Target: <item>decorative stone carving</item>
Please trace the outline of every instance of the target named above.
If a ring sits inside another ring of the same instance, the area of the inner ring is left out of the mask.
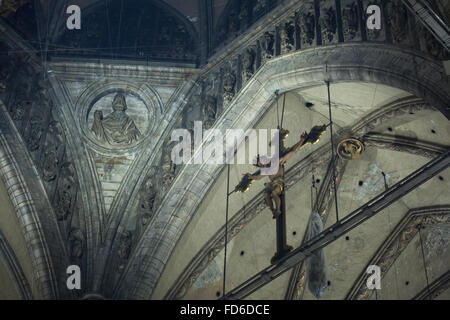
[[[165,154],[163,157],[163,163],[162,167],[163,171],[163,179],[162,183],[165,190],[168,190],[172,183],[175,177],[175,168],[176,166],[171,159],[169,154]]]
[[[10,110],[11,118],[16,121],[20,121],[23,120],[25,114],[31,109],[32,104],[33,103],[29,100],[20,99],[15,103],[11,105]]]
[[[65,142],[65,138],[63,130],[60,123],[57,121],[51,121],[49,125],[48,126],[47,138],[46,139],[45,145],[53,145],[57,150],[63,149],[63,145]]]
[[[48,182],[49,182],[55,179],[57,175],[58,171],[58,166],[59,162],[57,154],[55,149],[51,148],[52,149],[46,150],[44,152],[43,173],[43,179]]]
[[[253,48],[249,47],[245,51],[242,58],[242,79],[243,83],[247,82],[252,77],[254,73],[255,57],[255,52]]]
[[[304,289],[306,282],[306,264],[302,264],[301,268],[302,268],[295,287],[295,296],[293,300],[299,300],[298,298],[302,297],[303,295]]]
[[[140,219],[143,226],[147,225],[149,221],[150,221],[154,214],[155,201],[157,196],[157,192],[153,185],[151,181],[153,174],[151,174],[147,179],[144,184],[140,191]]]
[[[335,11],[333,7],[328,7],[330,8],[323,8],[322,12],[321,13],[320,22],[322,38],[322,42],[325,44],[326,43],[332,42],[335,36],[337,26],[336,22],[336,18]]]
[[[194,134],[194,121],[199,121],[201,116],[202,115],[198,115],[202,112],[202,107],[204,103],[198,89],[197,93],[193,94],[190,99],[187,107],[178,120],[176,125],[174,125],[174,128],[186,128],[190,132],[193,137]]]
[[[235,93],[234,91],[236,83],[236,78],[232,70],[228,70],[224,75],[223,82],[223,101],[224,105],[228,105],[232,100],[234,97]]]
[[[293,50],[294,48],[294,25],[292,21],[289,21],[281,28],[280,32],[281,52],[282,54],[287,53]]]
[[[208,94],[216,94],[218,90],[219,86],[219,74],[217,73],[214,73],[210,74],[206,82],[205,92]]]
[[[346,160],[354,160],[359,158],[364,150],[364,144],[360,140],[352,138],[348,138],[350,139],[345,139],[340,142],[339,143],[337,147],[337,153],[340,158]]]
[[[63,221],[67,219],[71,212],[75,201],[76,191],[76,183],[75,170],[73,164],[68,162],[63,165],[61,172],[60,183],[59,181],[56,197],[56,201],[55,210],[58,220]]]
[[[132,242],[132,233],[129,231],[125,231],[121,236],[119,242],[120,240],[118,247],[118,254],[119,262],[118,266],[119,272],[123,271],[129,258],[131,252]]]
[[[35,115],[31,117],[30,122],[30,127],[26,141],[30,151],[35,151],[39,149],[42,136],[44,132],[44,120],[42,116],[40,115]]]
[[[74,228],[70,231],[69,235],[70,253],[72,261],[79,261],[82,257],[83,255],[85,238],[83,233],[80,229],[76,228]]]
[[[394,151],[405,152],[423,157],[427,157],[428,158],[433,159],[438,156],[442,152],[444,152],[444,150],[439,151],[435,150],[431,150],[427,148],[427,146],[422,145],[421,147],[412,145],[408,145],[408,142],[403,144],[400,139],[397,141],[390,139],[386,137],[388,139],[383,139],[383,135],[379,136],[372,137],[372,134],[368,134],[363,137],[364,142],[367,146],[379,148],[386,149]]]
[[[424,102],[416,102],[403,105],[397,106],[386,112],[380,115],[374,117],[367,121],[363,126],[353,129],[356,136],[362,136],[373,130],[375,130],[381,125],[385,122],[395,117],[399,117],[399,116],[412,113],[413,114],[423,110],[427,110],[434,111],[435,109],[428,104]]]
[[[113,146],[120,146],[130,144],[134,142],[140,138],[141,134],[139,130],[132,119],[126,114],[127,106],[125,97],[122,93],[118,93],[114,98],[112,105],[113,112],[104,118],[103,117],[103,112],[99,110],[95,111],[94,116],[94,122],[91,129],[98,141]]]
[[[207,95],[209,96],[206,96],[202,111],[204,120],[204,127],[207,129],[211,128],[214,124],[216,120],[217,108],[217,99],[213,96]]]
[[[400,43],[404,42],[407,38],[407,33],[408,27],[407,25],[408,21],[406,8],[400,3],[392,2],[392,1],[387,4],[387,11],[388,13],[387,18],[387,22],[390,27],[393,43]]]
[[[344,37],[346,40],[350,40],[354,39],[358,30],[358,16],[356,3],[352,2],[352,3],[346,5],[342,10],[342,15],[343,31]]]
[[[309,12],[307,13],[303,13],[298,15],[297,18],[297,24],[300,29],[300,31],[302,46],[308,45],[312,45],[315,37],[315,19],[313,13]]]
[[[54,180],[56,177],[58,172],[60,159],[61,159],[64,153],[65,138],[59,123],[53,120],[49,125],[49,129],[47,133],[46,140],[44,147],[43,174],[43,179],[48,182]]]
[[[173,144],[174,143],[166,143],[162,159],[162,182],[163,188],[166,192],[169,189],[173,182],[176,176],[176,164],[172,162],[171,156],[171,152]]]
[[[260,41],[261,53],[261,63],[263,64],[274,56],[274,38],[272,34],[268,32],[266,32],[263,36]]]
[[[35,99],[40,102],[50,110],[51,110],[53,106],[53,102],[51,98],[46,84],[42,81],[38,81],[37,90],[36,89]]]

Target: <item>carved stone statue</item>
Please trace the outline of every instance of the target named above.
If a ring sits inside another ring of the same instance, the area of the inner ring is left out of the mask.
[[[75,201],[76,191],[75,169],[71,163],[65,163],[63,166],[60,179],[60,183],[58,185],[56,200],[56,213],[58,220],[66,220],[71,212],[73,205]]]
[[[231,102],[235,95],[234,90],[236,82],[236,78],[232,70],[230,70],[225,73],[223,81],[223,99],[224,105],[228,105]]]
[[[157,194],[155,189],[151,182],[149,177],[140,191],[140,201],[141,221],[142,225],[146,225],[150,221],[154,214],[154,206]]]
[[[76,228],[75,228],[73,229],[72,229],[69,235],[70,250],[70,254],[73,261],[77,261],[81,259],[83,254],[85,238],[83,233],[80,229]]]
[[[20,121],[23,120],[24,116],[28,109],[29,111],[33,103],[29,100],[25,99],[19,99],[16,103],[12,104],[10,108],[10,112],[12,119],[16,121]]]
[[[46,139],[46,145],[51,145],[55,146],[57,150],[61,150],[64,148],[65,140],[65,136],[62,128],[60,123],[57,121],[51,121],[49,125],[49,128]]]
[[[313,42],[315,37],[315,21],[314,16],[311,12],[307,12],[309,13],[300,14],[297,19],[297,22],[300,29],[300,32],[302,45],[312,45]]]
[[[38,78],[37,84],[37,88],[35,90],[35,97],[36,101],[40,101],[42,103],[47,107],[51,109],[53,105],[53,102],[50,96],[47,85],[43,80]]]
[[[328,8],[324,8],[321,15],[320,20],[321,31],[322,37],[322,42],[325,43],[331,42],[334,38],[336,31],[337,26],[336,24],[336,20],[335,11],[332,6]]]
[[[176,164],[172,161],[171,156],[171,152],[176,142],[171,142],[169,139],[165,144],[163,157],[162,158],[162,182],[163,188],[166,192],[170,187],[175,178],[176,174]]]
[[[168,190],[172,183],[175,178],[176,168],[176,166],[171,159],[170,152],[168,153],[166,152],[163,157],[162,170],[163,168],[163,175],[162,179],[163,179],[162,183],[165,190]]]
[[[281,52],[282,54],[287,53],[293,50],[294,48],[294,27],[293,22],[289,21],[281,28],[280,32]]]
[[[248,81],[252,77],[254,73],[255,55],[255,51],[251,48],[247,48],[244,53],[242,60],[242,79],[244,83]]]
[[[44,132],[44,121],[43,117],[39,115],[36,115],[31,117],[30,124],[30,128],[27,139],[26,140],[30,151],[35,151],[39,149],[42,136]]]
[[[122,93],[118,93],[114,98],[112,105],[113,112],[104,118],[102,111],[97,110],[94,114],[94,122],[92,127],[92,131],[97,139],[101,142],[114,146],[130,144],[140,138],[141,134],[139,130],[132,119],[126,114],[127,106],[125,97]]]
[[[49,182],[55,179],[57,175],[58,171],[58,166],[59,162],[57,154],[55,149],[54,148],[50,148],[44,152],[43,174],[43,179],[48,182]]]
[[[342,18],[343,28],[344,38],[349,40],[353,39],[356,35],[358,28],[358,17],[356,3],[352,2],[354,3],[348,4],[343,8],[342,13]]]
[[[261,51],[261,59],[262,64],[273,57],[274,53],[274,38],[272,34],[268,32],[266,32],[260,41]]]
[[[213,96],[208,95],[205,100],[202,111],[204,119],[204,125],[206,129],[207,129],[211,128],[214,124],[216,120],[217,108],[217,101],[215,97]]]
[[[211,73],[208,77],[207,82],[206,80],[205,92],[212,95],[215,94],[217,94],[219,87],[219,73]]]
[[[387,22],[391,29],[392,39],[394,43],[400,43],[406,40],[408,27],[407,26],[407,12],[405,8],[402,4],[398,4],[390,1],[387,5],[387,11],[388,13]]]
[[[58,171],[58,166],[64,152],[65,138],[58,122],[52,121],[49,125],[49,129],[46,137],[46,141],[44,147],[43,172],[43,179],[48,182],[53,180],[56,178]]]
[[[126,231],[121,235],[118,250],[119,263],[118,267],[119,271],[123,271],[129,258],[131,252],[132,242],[132,235],[130,231]]]

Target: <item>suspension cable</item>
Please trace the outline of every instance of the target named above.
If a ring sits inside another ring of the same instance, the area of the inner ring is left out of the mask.
[[[118,32],[117,38],[116,41],[116,46],[118,47],[120,46],[121,38],[121,28],[122,22],[123,8],[124,4],[123,0],[121,0],[121,6],[119,19]],[[119,47],[119,53],[116,52],[115,57],[116,59],[119,56],[121,51]]]
[[[227,167],[227,188],[226,207],[226,211],[225,232],[225,238],[224,257],[224,261],[223,282],[223,296],[225,296],[226,292],[226,269],[227,253],[228,233],[228,227],[229,201],[230,191],[229,193],[230,177],[230,164],[228,164]]]
[[[316,200],[317,202],[318,192],[315,180],[315,168],[313,163],[312,168],[312,177],[311,194],[311,210],[313,211],[317,209],[315,203]],[[315,196],[314,194],[313,190],[314,192],[315,190]]]
[[[108,33],[109,43],[111,50],[111,59],[113,59],[114,55],[113,43],[112,38],[111,32],[111,28],[109,12],[109,1],[111,0],[106,0],[106,6],[105,6],[107,22],[107,27]]]
[[[44,70],[43,75],[43,81],[45,81],[47,76],[45,71],[46,61],[45,63],[46,56],[46,54],[44,59],[44,57],[44,53],[43,42],[41,36],[41,29],[40,22],[38,18],[36,18],[37,32],[39,42],[40,54],[41,61],[42,65],[42,69]],[[38,5],[36,2],[34,5],[34,9],[36,17],[39,17],[40,15],[38,9]]]
[[[426,279],[428,295],[429,295],[429,299],[431,300],[431,293],[429,285],[429,280],[426,263],[424,255],[423,241],[422,240],[421,230],[423,226],[423,218],[422,220],[418,227],[420,242],[422,254],[422,257],[424,269]]]
[[[330,125],[331,147],[331,153],[332,159],[331,157],[332,165],[332,173],[334,192],[335,204],[336,220],[337,224],[339,222],[338,205],[337,196],[336,175],[336,164],[333,135],[333,125],[331,108],[330,87],[330,82],[328,79],[325,81],[327,85],[328,99],[329,113]]]
[[[275,91],[275,93],[277,101],[277,123],[278,129],[280,129],[280,125],[279,112],[279,96],[278,91],[279,90]]]
[[[284,93],[283,96],[283,104],[282,111],[281,120],[280,129],[283,128],[283,123],[284,117],[285,107],[286,97],[286,93]]]

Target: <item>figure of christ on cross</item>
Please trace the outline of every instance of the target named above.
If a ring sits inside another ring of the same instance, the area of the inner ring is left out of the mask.
[[[301,135],[300,139],[296,144],[289,148],[284,148],[284,141],[290,131],[283,129],[279,129],[279,159],[265,157],[261,159],[258,154],[256,166],[262,168],[270,168],[273,161],[278,161],[278,171],[272,175],[268,175],[269,178],[270,182],[265,184],[264,196],[267,206],[271,209],[274,220],[281,214],[282,208],[280,196],[283,192],[284,184],[284,164],[297,152],[304,146],[308,144],[316,144],[322,135],[326,130],[327,125],[314,126],[308,135],[306,132]],[[254,180],[259,180],[265,177],[266,175],[261,174],[261,170],[259,170],[252,174],[249,173],[245,174],[240,183],[236,186],[235,191],[242,192],[246,192]]]
[[[278,155],[272,158],[265,157],[263,159],[257,156],[256,166],[262,168],[271,170],[273,168],[272,164],[278,164],[275,168],[277,171],[273,174],[261,174],[262,169],[252,174],[246,173],[236,187],[234,191],[242,192],[246,192],[254,180],[259,180],[268,175],[270,181],[265,184],[264,196],[265,202],[272,212],[274,220],[276,218],[276,229],[277,251],[271,261],[273,265],[281,258],[291,251],[292,247],[287,245],[286,240],[286,213],[284,171],[284,164],[297,152],[303,147],[308,144],[316,144],[322,135],[326,130],[327,125],[313,127],[308,135],[306,132],[301,135],[300,139],[296,144],[289,148],[284,148],[284,141],[290,131],[283,129],[279,129],[279,151]]]
[[[291,158],[295,153],[299,151],[306,141],[309,135],[305,132],[301,136],[299,141],[293,146],[287,150],[286,150],[284,154],[282,153],[284,148],[281,146],[278,170],[275,174],[268,176],[270,181],[265,184],[264,197],[266,204],[272,212],[274,220],[281,214],[281,201],[280,196],[283,190],[284,186],[284,166],[285,162]],[[265,177],[266,175],[261,175],[259,170],[254,174],[246,174],[247,178],[253,180],[259,180]],[[265,164],[258,157],[257,164],[258,167],[264,167],[268,168],[271,164],[270,162]],[[284,142],[280,141],[281,145]]]

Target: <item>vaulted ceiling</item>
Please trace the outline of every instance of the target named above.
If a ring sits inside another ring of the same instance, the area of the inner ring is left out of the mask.
[[[65,56],[84,58],[122,59],[166,62],[196,65],[205,63],[208,57],[248,29],[254,23],[276,6],[278,0],[267,1],[257,0],[238,1],[220,0],[209,1],[199,0],[186,1],[176,0],[131,0],[127,1],[117,0],[85,0],[71,1],[24,0],[13,2],[7,0],[0,14],[36,50],[42,59]],[[78,5],[81,10],[81,30],[69,30],[66,26],[67,17],[66,8],[70,5]]]
[[[364,299],[411,299],[427,286],[426,275],[430,284],[438,279],[450,269],[449,234],[450,230],[449,205],[450,170],[448,170],[384,210],[378,215],[339,239],[325,249],[327,275],[329,284],[322,299],[361,298],[364,287],[359,281],[364,278],[365,270],[369,264],[381,265],[383,272],[382,289],[376,294],[372,291],[364,292]],[[429,161],[433,156],[424,149],[412,151],[400,143],[401,138],[407,138],[419,144],[440,145],[443,151],[450,147],[450,123],[437,111],[423,104],[409,93],[389,86],[358,82],[334,84],[331,89],[336,144],[345,137],[357,137],[367,143],[361,158],[340,163],[337,167],[338,179],[338,212],[341,219]],[[186,229],[172,255],[154,293],[155,299],[215,299],[222,294],[224,253],[224,226],[226,206],[227,173],[223,170],[205,197]],[[231,194],[229,206],[230,223],[229,228],[226,280],[226,290],[231,290],[268,266],[276,250],[276,227],[270,211],[263,203],[264,180],[254,182],[248,192]],[[304,240],[313,205],[318,202],[325,228],[334,225],[336,219],[329,167],[331,156],[329,130],[317,145],[305,147],[287,163],[287,242],[296,249]],[[290,131],[285,145],[294,145],[303,131],[308,131],[312,126],[327,123],[329,118],[326,85],[289,92],[286,96],[284,128]],[[308,288],[305,263],[254,292],[248,299],[316,299]],[[280,112],[285,98],[281,97],[258,122],[257,129],[269,129],[277,126],[277,106]],[[256,171],[251,165],[232,165],[229,185],[233,189],[245,173]],[[427,275],[425,272],[417,227],[423,217],[431,219],[422,232]],[[375,135],[380,138],[378,144],[368,138]],[[441,298],[450,297],[449,289]],[[313,176],[316,190],[312,189]],[[384,109],[383,116],[376,113]]]

